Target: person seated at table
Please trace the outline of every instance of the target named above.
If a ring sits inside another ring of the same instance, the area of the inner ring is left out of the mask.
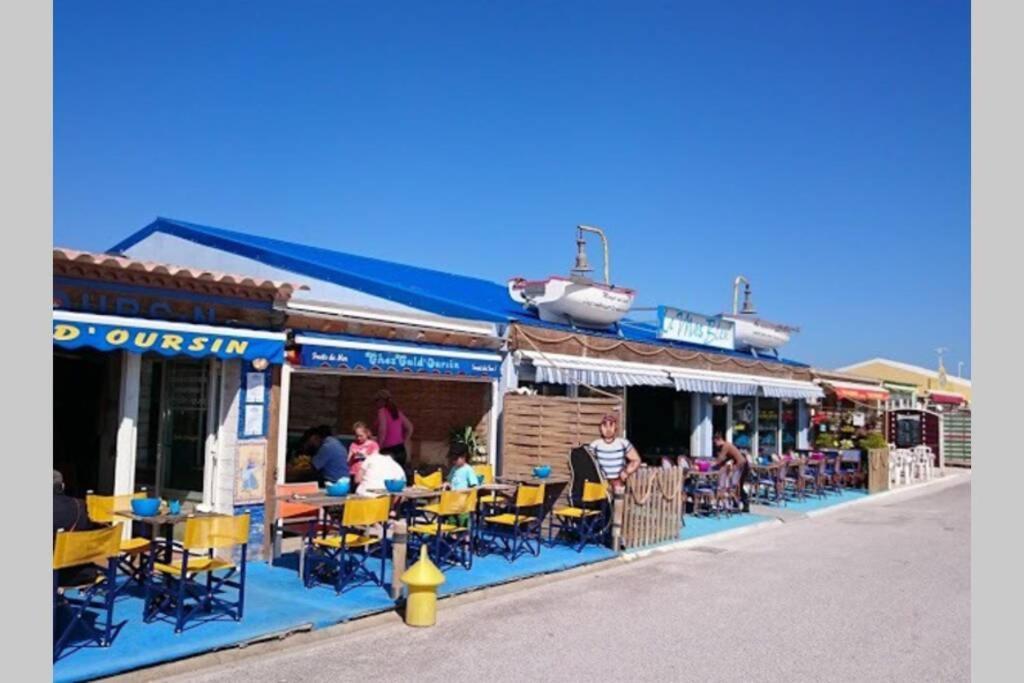
[[[348,459],[343,445],[336,437],[332,436],[330,426],[322,425],[308,431],[304,437],[304,452],[312,454],[312,465],[319,473],[324,482],[328,484],[333,484],[344,478],[349,476]]]
[[[389,455],[378,451],[367,455],[354,478],[357,484],[356,494],[366,496],[380,495],[380,492],[386,490],[386,481],[399,479],[405,481],[407,480],[405,470]]]
[[[478,486],[480,483],[478,475],[468,463],[468,447],[461,443],[451,444],[448,455],[450,469],[445,488],[452,490],[463,490]]]
[[[367,425],[362,422],[356,422],[353,426],[353,432],[355,436],[355,441],[349,446],[348,461],[349,473],[352,478],[358,481],[359,477],[358,473],[362,466],[363,462],[367,456],[379,452],[379,444],[373,438]]]
[[[53,470],[53,496],[54,500],[53,519],[53,542],[55,543],[58,530],[71,531],[83,531],[95,528],[88,515],[86,505],[83,500],[66,495],[64,480],[61,471]],[[97,566],[93,564],[84,564],[60,569],[58,575],[58,581],[61,586],[79,586],[95,580],[97,575]]]
[[[620,488],[624,486],[626,481],[641,465],[640,455],[631,443],[623,437],[617,437],[618,417],[613,414],[608,414],[603,417],[599,427],[601,438],[593,440],[589,445],[603,474],[613,488]]]
[[[732,486],[738,486],[743,512],[749,513],[749,498],[745,485],[749,476],[750,466],[748,458],[735,446],[727,441],[721,433],[715,433],[714,438],[714,444],[718,451],[718,455],[711,467],[720,468],[729,463],[733,464],[731,480]]]

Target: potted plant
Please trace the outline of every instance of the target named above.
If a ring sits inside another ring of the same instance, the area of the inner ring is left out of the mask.
[[[888,444],[884,436],[878,432],[871,432],[861,438],[858,444],[859,448],[865,451],[877,449],[886,448]]]
[[[451,429],[449,440],[451,444],[462,444],[466,446],[469,454],[469,459],[471,463],[486,463],[486,450],[480,440],[475,428],[471,425],[466,425]]]
[[[838,440],[835,434],[828,432],[821,432],[816,436],[815,443],[816,448],[821,449],[835,449],[838,445]]]

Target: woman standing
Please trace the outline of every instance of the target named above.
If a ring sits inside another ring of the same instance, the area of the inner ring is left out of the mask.
[[[408,454],[406,445],[414,430],[413,424],[397,406],[387,390],[383,389],[375,395],[375,401],[377,408],[377,434],[382,454],[390,455],[403,469],[407,469]]]

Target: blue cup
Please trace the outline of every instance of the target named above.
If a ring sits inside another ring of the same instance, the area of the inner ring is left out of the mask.
[[[171,515],[176,515],[180,514],[181,510],[181,502],[177,500],[173,500],[168,502],[168,510]]]

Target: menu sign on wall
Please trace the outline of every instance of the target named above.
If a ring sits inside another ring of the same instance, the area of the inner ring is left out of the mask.
[[[731,350],[735,349],[735,327],[733,323],[718,316],[706,316],[696,313],[659,305],[658,310],[658,339],[684,342]]]

